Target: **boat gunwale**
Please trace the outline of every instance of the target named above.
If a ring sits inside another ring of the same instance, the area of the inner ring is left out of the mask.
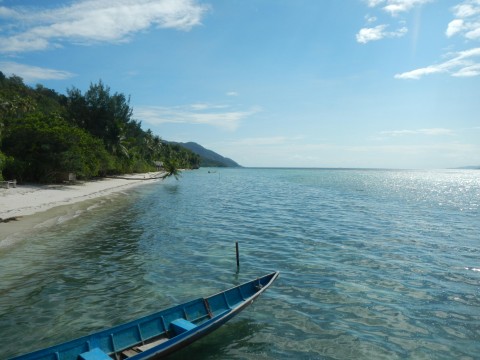
[[[251,304],[257,298],[274,282],[279,275],[279,271],[274,272],[258,278],[230,288],[210,296],[205,299],[220,295],[228,291],[265,278],[271,277],[267,284],[263,285],[261,289],[260,289],[251,296],[238,303],[236,306],[217,315],[193,329],[174,337],[159,345],[137,355],[127,358],[130,360],[137,360],[153,358],[160,356],[166,356],[204,336],[215,330]]]
[[[90,349],[96,348],[100,337],[109,336],[136,325],[156,319],[160,319],[167,311],[184,308],[189,306],[209,299],[245,285],[253,283],[262,279],[270,278],[269,281],[249,297],[244,299],[235,306],[224,311],[216,315],[192,329],[169,339],[161,344],[129,358],[133,360],[155,357],[165,354],[169,354],[178,349],[213,331],[248,306],[270,286],[280,274],[276,271],[238,285],[205,297],[198,298],[173,306],[169,307],[148,315],[108,328],[74,339],[21,355],[9,359],[12,360],[21,360],[36,359],[54,352],[54,350],[59,349],[63,346],[69,344],[73,347],[87,343]],[[115,349],[107,354],[117,354],[134,346],[121,349]],[[142,341],[154,339],[155,336]],[[165,333],[169,330],[165,328]],[[156,336],[162,336],[160,333]]]

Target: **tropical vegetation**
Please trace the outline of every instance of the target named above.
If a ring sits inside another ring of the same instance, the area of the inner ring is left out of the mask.
[[[177,177],[180,169],[198,168],[200,160],[198,155],[181,146],[164,141],[150,130],[143,130],[140,121],[133,119],[133,109],[130,104],[130,98],[121,93],[112,93],[109,87],[102,82],[92,83],[85,93],[76,88],[68,89],[65,95],[40,85],[33,88],[24,84],[23,80],[17,76],[7,77],[0,71],[0,179],[15,179],[20,182],[42,182],[46,183],[62,181],[66,174],[74,173],[79,179],[118,174],[154,171],[161,165],[168,174]]]

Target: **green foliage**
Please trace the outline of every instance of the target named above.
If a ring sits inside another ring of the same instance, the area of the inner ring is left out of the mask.
[[[0,71],[0,170],[6,178],[15,178],[20,181],[59,182],[66,173],[75,173],[79,179],[116,174],[152,171],[156,169],[155,162],[163,162],[167,168],[168,174],[178,177],[178,168],[198,168],[200,160],[199,156],[181,146],[168,144],[149,130],[145,131],[141,128],[141,122],[132,119],[133,110],[130,106],[130,98],[120,93],[111,94],[110,88],[100,81],[96,84],[91,84],[85,94],[75,88],[67,90],[67,95],[62,95],[41,85],[31,88],[25,85],[22,79],[16,76],[7,78]]]
[[[111,161],[108,154],[104,148],[102,142],[81,129],[71,126],[62,119],[52,117],[42,114],[31,114],[7,129],[4,135],[2,146],[5,152],[15,159],[7,165],[4,171],[10,178],[40,182],[55,182],[61,180],[65,173],[76,173],[78,178],[89,178],[103,172],[107,172]]]
[[[108,151],[114,155],[118,155],[128,157],[128,151],[124,144],[125,139],[124,132],[125,127],[130,123],[133,110],[129,105],[129,100],[122,94],[116,93],[110,96],[110,88],[99,81],[99,84],[91,84],[89,90],[82,96],[81,92],[77,89],[68,90],[69,97],[67,99],[67,111],[74,124],[86,130],[94,136],[103,140]]]
[[[171,159],[166,161],[165,160],[164,165],[165,175],[162,177],[165,178],[173,176],[178,180],[180,173],[178,165],[175,160]]]
[[[177,144],[170,143],[164,142],[161,149],[161,158],[164,159],[164,162],[168,162],[170,159],[175,161],[173,162],[178,165],[179,168],[188,169],[195,169],[199,168],[200,162],[200,156],[185,148]]]
[[[7,156],[0,151],[0,181],[4,181],[3,175],[2,172],[6,165],[7,161]]]

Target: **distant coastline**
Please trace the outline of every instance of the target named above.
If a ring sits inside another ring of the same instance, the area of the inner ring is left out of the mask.
[[[480,165],[476,166],[469,166],[459,167],[455,169],[470,170],[480,170]]]

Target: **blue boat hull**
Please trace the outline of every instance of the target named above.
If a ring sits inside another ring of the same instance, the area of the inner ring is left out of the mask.
[[[200,298],[118,326],[58,345],[16,357],[10,360],[120,360],[127,359],[132,360],[155,359],[163,357],[186,346],[213,331],[232,318],[249,305],[275,281],[279,274],[275,272],[205,298]]]

